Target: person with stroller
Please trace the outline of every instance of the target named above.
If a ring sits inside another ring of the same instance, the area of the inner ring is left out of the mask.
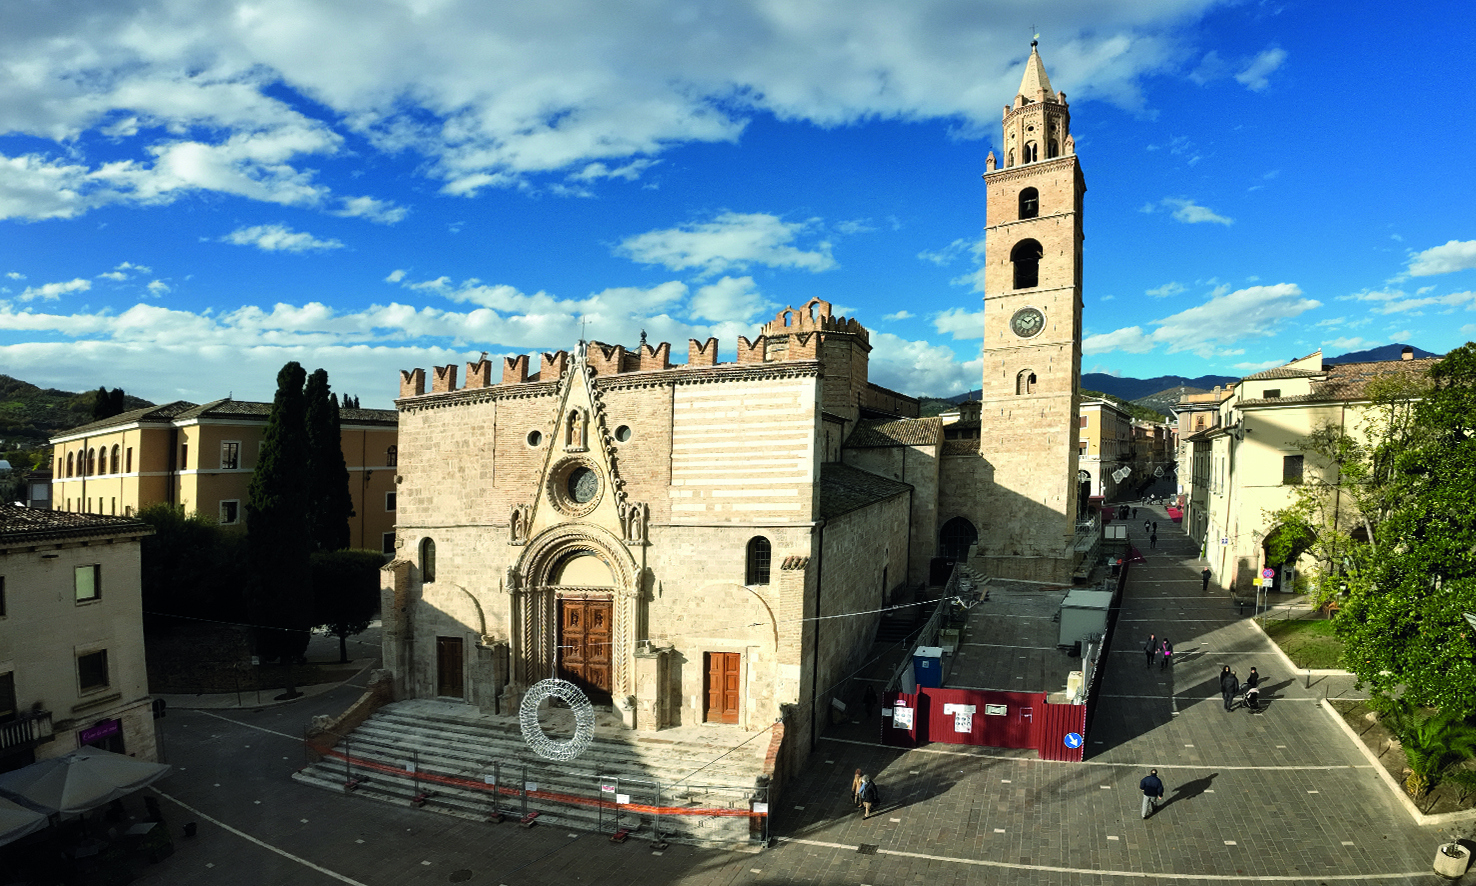
[[[1241,689],[1241,693],[1244,699],[1244,706],[1254,712],[1259,712],[1259,692],[1258,685],[1261,679],[1256,669],[1252,667],[1249,672],[1246,680]]]

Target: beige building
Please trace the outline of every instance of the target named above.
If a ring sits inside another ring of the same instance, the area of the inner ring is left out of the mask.
[[[155,733],[146,677],[141,609],[139,540],[154,530],[136,519],[87,515],[0,505],[0,771],[8,771],[88,745],[151,760],[156,759]]]
[[[164,502],[213,518],[223,526],[244,525],[244,508],[271,404],[226,399],[199,406],[182,401],[139,409],[73,429],[53,437],[52,507],[63,511],[128,516],[147,505]],[[394,472],[397,437],[396,413],[392,410],[342,409],[340,416],[342,442],[355,514],[350,520],[351,547],[392,551],[395,516]]]
[[[1129,414],[1106,399],[1090,399],[1082,402],[1079,409],[1078,459],[1082,482],[1089,483],[1090,495],[1111,503],[1132,498],[1132,492],[1142,480],[1141,466],[1135,462],[1134,421]],[[1120,471],[1126,468],[1131,473],[1121,476]]]
[[[1310,558],[1288,563],[1269,562],[1265,542],[1276,529],[1267,515],[1292,503],[1292,491],[1311,472],[1335,472],[1336,466],[1319,464],[1313,456],[1299,448],[1298,442],[1320,427],[1333,426],[1354,437],[1361,435],[1371,405],[1368,390],[1375,380],[1399,377],[1415,380],[1423,377],[1438,358],[1415,360],[1407,348],[1404,360],[1326,365],[1320,351],[1278,367],[1248,376],[1229,388],[1219,405],[1214,421],[1188,438],[1194,466],[1189,525],[1192,532],[1203,532],[1207,561],[1218,586],[1251,594],[1254,580],[1267,568],[1274,570],[1273,587],[1277,590],[1291,590],[1297,567],[1311,567]],[[1351,520],[1356,516],[1349,511],[1342,519]]]
[[[881,619],[877,610],[927,582],[933,563],[963,560],[982,575],[1070,582],[1074,570],[1080,335],[1081,180],[1063,94],[1054,93],[1033,50],[1020,93],[1004,114],[1006,141],[1014,150],[1002,170],[989,158],[984,397],[940,418],[917,419],[917,401],[869,382],[870,333],[819,299],[781,311],[751,340],[739,337],[736,363],[718,363],[718,341],[689,341],[685,365],[671,363],[671,345],[581,343],[576,350],[469,363],[400,373],[399,539],[385,576],[384,657],[400,695],[457,699],[509,714],[533,683],[557,675],[581,685],[596,701],[608,701],[636,730],[714,722],[756,732],[785,719],[785,740],[805,752],[840,682],[863,662]]]

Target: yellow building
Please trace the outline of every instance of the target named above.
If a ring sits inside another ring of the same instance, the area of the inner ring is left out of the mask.
[[[271,404],[225,399],[199,406],[182,401],[135,410],[75,428],[50,439],[54,447],[52,502],[57,510],[108,515],[133,515],[142,507],[162,501],[217,520],[222,526],[243,525],[249,482],[256,465]],[[396,506],[394,476],[397,459],[397,414],[394,410],[344,409],[340,412],[342,444],[355,513],[350,522],[351,546],[392,552]]]
[[[1292,503],[1292,490],[1314,471],[1334,471],[1335,466],[1318,464],[1298,444],[1320,426],[1333,426],[1356,438],[1360,436],[1371,404],[1368,389],[1375,380],[1403,377],[1413,381],[1423,377],[1439,358],[1415,359],[1407,347],[1402,360],[1326,365],[1320,351],[1278,367],[1248,376],[1229,389],[1204,429],[1187,437],[1193,463],[1189,531],[1204,540],[1206,559],[1218,586],[1248,594],[1254,592],[1253,580],[1270,568],[1274,590],[1291,590],[1298,563],[1269,563],[1265,542],[1276,529],[1267,515]],[[1311,566],[1304,556],[1301,567]]]
[[[1140,479],[1133,463],[1134,451],[1134,422],[1131,416],[1106,399],[1090,399],[1082,402],[1079,411],[1078,457],[1081,482],[1089,482],[1091,497],[1101,497],[1104,502],[1117,501],[1132,497],[1130,491],[1136,487]],[[1134,469],[1131,474],[1116,480],[1113,474],[1123,468]]]

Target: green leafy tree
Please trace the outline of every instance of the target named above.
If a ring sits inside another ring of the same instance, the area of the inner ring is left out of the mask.
[[[1476,730],[1457,711],[1424,712],[1406,699],[1382,697],[1374,705],[1381,713],[1383,722],[1400,742],[1410,769],[1404,786],[1411,796],[1419,799],[1443,779],[1450,768],[1476,755]],[[1456,781],[1466,783],[1471,778],[1463,773]]]
[[[348,662],[346,639],[363,632],[375,617],[379,607],[379,579],[384,557],[379,552],[359,550],[342,550],[316,553],[312,557],[315,609],[314,622],[339,639],[340,662]]]
[[[259,460],[249,485],[246,518],[250,571],[248,590],[252,623],[258,625],[258,648],[264,659],[300,659],[310,637],[308,632],[313,623],[313,594],[310,558],[313,547],[309,514],[308,440],[306,430],[305,371],[296,361],[287,363],[278,373],[278,386],[265,428]]]
[[[242,622],[247,616],[244,595],[244,577],[247,559],[244,541],[240,534],[224,531],[210,519],[196,514],[186,514],[181,506],[157,502],[141,509],[137,517],[154,528],[154,534],[143,539],[140,546],[142,599],[144,612],[151,617],[171,616],[229,622]]]
[[[349,489],[349,477],[342,449],[338,402],[331,392],[326,371],[319,368],[308,377],[305,389],[308,485],[308,516],[315,550],[335,551],[347,548],[350,540],[348,519],[355,514]]]
[[[1389,462],[1388,516],[1374,528],[1373,549],[1365,566],[1367,579],[1350,583],[1348,599],[1338,619],[1337,630],[1345,644],[1344,663],[1375,690],[1391,695],[1398,687],[1411,703],[1433,707],[1464,720],[1476,712],[1476,641],[1463,615],[1476,609],[1476,440],[1476,344],[1469,343],[1449,354],[1429,372],[1434,387],[1414,405],[1411,430],[1406,443]]]

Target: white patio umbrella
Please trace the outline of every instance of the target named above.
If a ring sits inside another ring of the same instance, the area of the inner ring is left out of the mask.
[[[0,847],[28,835],[47,826],[48,816],[0,798]]]
[[[60,757],[40,761],[18,770],[0,775],[0,792],[47,811],[71,814],[81,813],[118,799],[142,788],[166,774],[171,768],[167,765],[147,762],[104,750],[84,747]]]

